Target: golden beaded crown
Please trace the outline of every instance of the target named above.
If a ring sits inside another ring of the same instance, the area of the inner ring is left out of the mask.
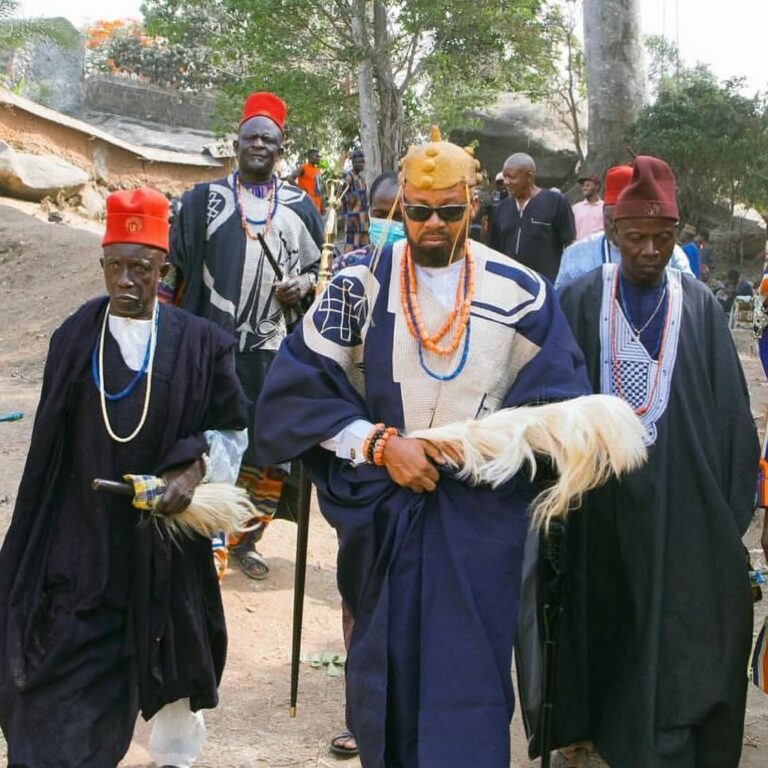
[[[432,126],[430,142],[424,145],[412,146],[401,160],[399,180],[402,185],[407,182],[421,190],[436,190],[447,189],[461,183],[473,187],[482,181],[479,161],[474,158],[474,150],[470,147],[464,147],[442,140],[438,126]]]

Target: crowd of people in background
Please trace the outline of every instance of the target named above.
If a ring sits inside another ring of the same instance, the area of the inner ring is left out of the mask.
[[[552,280],[559,289],[585,271],[584,252],[605,249],[604,261],[618,262],[618,250],[612,242],[610,210],[622,188],[617,179],[632,166],[619,166],[609,171],[604,180],[597,174],[585,171],[576,176],[581,198],[571,204],[558,188],[543,189],[537,186],[535,160],[526,154],[511,155],[491,182],[473,188],[471,202],[470,238],[488,245],[532,267]],[[342,255],[354,254],[368,245],[377,243],[384,230],[383,222],[391,212],[391,206],[375,214],[371,209],[372,192],[376,182],[397,177],[394,170],[386,171],[369,186],[365,177],[365,154],[359,150],[351,150],[342,177],[342,206],[343,240],[336,269],[349,263]],[[737,298],[753,296],[756,287],[737,270],[731,268],[719,276],[716,272],[716,256],[708,229],[686,223],[680,226],[671,264],[690,273],[710,287],[726,314],[730,314]],[[283,177],[305,191],[321,214],[325,213],[325,192],[319,149],[309,148],[302,163]],[[404,236],[403,228],[389,224],[386,235],[390,241]],[[526,257],[526,251],[532,248],[536,253]],[[526,212],[527,205],[534,198],[538,198]]]

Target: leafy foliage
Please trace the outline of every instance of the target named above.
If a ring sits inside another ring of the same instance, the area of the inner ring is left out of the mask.
[[[146,35],[142,23],[131,20],[102,21],[94,23],[85,28],[86,46],[86,67],[89,72],[131,75],[155,84],[183,89],[198,89],[202,81],[198,74],[199,64],[187,47],[181,44],[170,45],[166,38]]]
[[[634,150],[639,153],[655,155],[664,159],[671,165],[677,175],[681,216],[684,221],[696,223],[704,210],[713,202],[726,200],[732,209],[738,202],[768,211],[768,106],[763,95],[746,96],[741,92],[742,80],[734,79],[720,83],[706,67],[687,68],[677,63],[673,75],[668,70],[658,78],[658,95],[655,103],[646,108],[632,130],[629,139]],[[667,55],[674,50],[665,48]]]
[[[500,90],[532,91],[543,75],[541,65],[551,54],[551,41],[542,34],[542,0],[159,0],[147,0],[142,7],[151,34],[160,35],[192,52],[193,60],[207,63],[194,74],[223,91],[224,120],[233,118],[244,95],[255,89],[271,89],[281,94],[289,104],[290,134],[300,146],[351,146],[360,132],[361,117],[379,127],[384,165],[391,168],[415,128],[425,128],[430,121],[439,121],[445,128],[460,127],[465,110],[489,104]],[[364,66],[370,67],[375,91],[374,114],[360,115],[359,77]]]
[[[10,50],[18,48],[34,40],[48,39],[65,47],[71,47],[77,43],[78,35],[72,26],[63,19],[33,19],[18,17],[18,10],[20,4],[18,0],[0,0],[0,50]]]

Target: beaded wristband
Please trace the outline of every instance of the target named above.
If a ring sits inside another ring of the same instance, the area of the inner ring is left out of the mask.
[[[384,431],[385,427],[385,423],[377,423],[372,428],[368,435],[363,442],[362,451],[363,458],[369,463],[373,463],[373,448],[374,442],[373,438],[380,432]]]
[[[390,427],[385,429],[382,435],[374,441],[373,462],[376,466],[384,466],[383,454],[387,443],[391,437],[399,434],[397,429],[393,427]]]

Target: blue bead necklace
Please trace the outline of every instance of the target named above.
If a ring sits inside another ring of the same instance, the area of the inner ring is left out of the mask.
[[[465,331],[462,351],[460,359],[453,371],[448,374],[444,375],[439,374],[431,370],[426,363],[424,355],[424,348],[421,339],[417,337],[418,354],[420,366],[425,373],[432,378],[439,381],[449,381],[454,379],[460,375],[466,364],[470,345],[471,329],[471,317],[468,317]],[[411,303],[409,278],[406,270],[406,305],[413,324],[416,327],[415,314]],[[464,295],[466,296],[469,289],[470,275],[470,270],[466,269],[464,273]]]
[[[154,315],[154,334],[150,333],[147,343],[146,349],[141,367],[134,376],[127,386],[117,393],[111,394],[104,391],[104,397],[109,401],[119,401],[127,397],[135,388],[146,373],[150,361],[153,339],[157,338],[159,326],[159,312],[156,305]],[[97,389],[101,390],[101,379],[99,375],[98,362],[99,342],[98,338],[93,349],[91,363],[93,381]],[[107,308],[107,315],[110,310]]]

